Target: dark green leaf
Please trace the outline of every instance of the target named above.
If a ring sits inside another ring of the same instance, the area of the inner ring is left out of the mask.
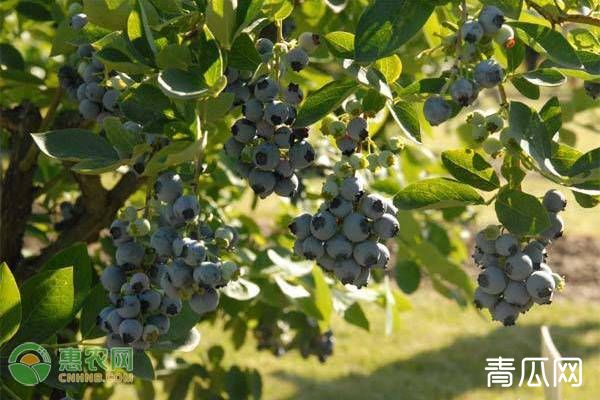
[[[572,191],[573,195],[574,195],[575,199],[580,206],[584,208],[591,208],[596,207],[599,203],[600,205],[600,196],[593,196],[575,191]]]
[[[523,95],[528,98],[534,100],[539,99],[540,95],[540,91],[539,87],[531,83],[521,76],[516,76],[511,79],[511,82],[516,89]]]
[[[154,368],[151,361],[149,357],[145,352],[141,351],[134,351],[133,364],[133,374],[141,379],[151,381],[155,379]]]
[[[475,190],[468,185],[446,178],[430,178],[409,185],[399,192],[394,198],[394,204],[399,208],[404,210],[419,209],[432,209],[452,207],[474,204],[483,204],[484,200]]]
[[[52,20],[52,15],[46,4],[42,2],[36,1],[32,1],[20,0],[16,7],[16,11],[21,15],[33,20],[38,21],[48,21]]]
[[[517,29],[517,35],[521,30],[525,35],[522,39],[527,43],[529,38],[541,46],[547,52],[548,56],[551,60],[564,67],[578,69],[583,66],[574,49],[564,36],[560,33],[548,27],[531,23],[523,22],[511,22],[510,24]]]
[[[557,97],[553,97],[547,101],[540,111],[539,115],[542,120],[547,132],[550,134],[553,134],[559,131],[562,125],[562,111],[560,103]]]
[[[131,74],[144,74],[152,71],[151,67],[131,58],[130,56],[118,49],[108,47],[96,52],[95,55],[108,69],[112,69]]]
[[[115,117],[108,117],[103,120],[103,126],[106,133],[106,137],[121,155],[130,155],[136,145],[143,143],[143,138],[140,134],[124,128],[123,127],[119,118]]]
[[[540,233],[549,227],[550,223],[547,212],[536,197],[517,190],[503,188],[499,193],[495,205],[496,212],[499,222],[512,233],[519,236],[532,236]]]
[[[159,68],[164,69],[172,68],[186,70],[192,62],[190,51],[188,47],[180,44],[169,44],[158,52],[156,59],[156,63]]]
[[[406,259],[402,259],[397,262],[395,269],[395,275],[397,284],[400,289],[405,293],[410,294],[414,292],[418,288],[421,278],[420,270],[419,265],[415,262],[411,260]]]
[[[143,124],[150,123],[164,118],[165,109],[169,107],[170,103],[169,99],[156,87],[149,84],[142,84],[135,90],[129,92],[124,98],[121,104],[121,109],[127,118]]]
[[[593,170],[600,168],[600,147],[592,150],[580,156],[575,162],[571,168],[568,175],[572,177],[577,175],[591,172]]]
[[[196,71],[185,71],[177,69],[166,69],[160,73],[157,80],[160,88],[166,96],[177,99],[189,100],[208,94],[209,89],[202,77],[203,76]]]
[[[229,66],[240,70],[255,71],[256,69],[262,62],[261,56],[256,49],[253,41],[248,34],[242,33],[234,41],[228,60]]]
[[[81,313],[80,324],[80,329],[83,339],[93,339],[107,335],[96,324],[98,315],[103,308],[109,305],[109,302],[105,290],[101,284],[96,284],[92,290],[89,293],[83,305]]]
[[[309,94],[298,112],[298,116],[295,123],[296,126],[307,126],[321,119],[329,113],[334,110],[348,97],[357,90],[357,84],[354,80],[348,79],[332,81],[314,92]]]
[[[118,156],[113,147],[102,137],[90,131],[81,129],[65,129],[31,134],[33,138],[40,150],[50,157],[70,161],[80,161],[86,159],[99,159],[118,160]]]
[[[408,138],[415,142],[420,143],[421,139],[420,124],[417,113],[412,104],[401,100],[398,100],[395,104],[391,105],[388,104],[388,108],[392,116],[403,132]]]
[[[507,72],[512,72],[516,70],[522,63],[525,57],[525,46],[520,42],[516,42],[512,48],[506,49],[507,65]]]
[[[0,349],[4,343],[12,338],[14,334],[18,331],[21,321],[22,308],[21,303],[21,299],[19,289],[10,269],[5,262],[0,264],[0,293],[2,293],[2,300],[0,303]]]
[[[4,67],[8,69],[12,69],[23,70],[25,67],[25,63],[23,58],[17,49],[11,45],[6,43],[0,43],[0,66]]]
[[[550,87],[562,85],[566,80],[565,76],[555,69],[549,68],[545,68],[536,70],[522,74],[522,77],[532,84],[538,86],[543,86]]]
[[[415,94],[432,93],[439,93],[445,84],[447,79],[439,77],[441,78],[426,78],[415,82],[403,88],[399,93],[404,96]]]
[[[335,31],[325,34],[323,38],[330,52],[335,56],[339,58],[345,59],[349,59],[353,58],[355,53],[354,44],[354,34],[347,32],[339,31]]]
[[[355,302],[344,311],[344,317],[345,321],[351,324],[359,327],[367,331],[371,330],[370,327],[369,321],[366,316],[361,306],[358,302]]]
[[[478,153],[471,149],[459,149],[446,151],[442,153],[442,160],[447,170],[458,180],[465,183],[482,190],[489,191],[496,190],[499,186],[499,179],[493,167]]]

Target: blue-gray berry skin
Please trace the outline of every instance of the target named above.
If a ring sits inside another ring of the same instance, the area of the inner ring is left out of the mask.
[[[353,154],[356,150],[358,145],[357,142],[350,137],[348,136],[343,136],[341,137],[336,139],[336,145],[342,153],[344,155],[348,156]]]
[[[139,321],[135,319],[124,319],[121,323],[119,327],[119,333],[124,343],[128,344],[132,342],[141,338],[143,331],[143,327]]]
[[[440,96],[430,96],[425,102],[423,107],[423,111],[425,118],[432,126],[436,126],[446,121],[450,118],[452,113],[452,109],[449,103],[445,99]]]
[[[116,309],[112,306],[107,306],[102,309],[98,315],[96,319],[96,326],[106,333],[110,333],[111,329],[106,322],[108,315]]]
[[[192,274],[193,270],[186,264],[179,260],[176,260],[168,266],[168,273],[170,280],[174,287],[179,289],[189,287],[193,282]]]
[[[274,101],[266,104],[264,114],[264,119],[270,123],[275,126],[280,125],[286,121],[288,117],[289,108],[286,103],[279,101]]]
[[[484,29],[482,25],[477,21],[469,20],[462,25],[460,30],[461,38],[464,42],[474,44],[480,41],[484,34]]]
[[[297,256],[304,258],[303,245],[304,239],[300,239],[298,238],[294,241],[293,250],[293,254],[295,254]]]
[[[102,102],[102,99],[105,93],[105,89],[97,83],[95,82],[91,82],[86,85],[86,97],[90,100],[96,103],[98,103]]]
[[[156,314],[151,316],[146,319],[146,323],[149,324],[156,326],[158,328],[161,335],[167,334],[170,328],[170,321],[168,317],[164,315],[160,314]]]
[[[503,300],[511,304],[521,307],[527,305],[531,301],[531,297],[528,293],[526,286],[523,282],[510,281],[507,286],[503,293]]]
[[[562,218],[558,214],[553,212],[549,212],[548,215],[550,222],[550,227],[540,234],[541,238],[546,241],[550,241],[558,238],[563,235],[564,226],[564,222]]]
[[[337,229],[337,222],[335,217],[330,212],[324,211],[316,214],[312,217],[310,228],[311,234],[321,241],[325,241],[331,238],[335,233]]]
[[[333,237],[326,242],[325,245],[326,252],[328,256],[335,260],[350,258],[352,255],[353,245],[345,236],[338,234]]]
[[[312,220],[312,215],[308,214],[307,212],[296,217],[288,226],[291,233],[299,239],[303,239],[307,238],[310,234],[310,223]]]
[[[276,182],[276,177],[274,173],[269,171],[263,171],[257,168],[253,168],[248,177],[249,185],[258,196],[262,198],[266,198],[268,196],[273,193]]]
[[[567,203],[566,196],[565,198],[564,194],[557,190],[551,190],[546,192],[544,196],[542,204],[546,209],[547,211],[556,213],[565,210]]]
[[[359,289],[368,285],[369,279],[371,274],[370,272],[370,268],[363,267],[360,271],[358,275],[357,275],[352,283],[353,284]]]
[[[600,82],[586,81],[584,83],[584,89],[587,95],[593,99],[595,100],[599,98],[600,96]]]
[[[91,57],[94,50],[92,46],[88,43],[80,44],[77,48],[77,54],[79,57],[86,58]]]
[[[533,264],[531,259],[526,254],[519,252],[507,258],[505,264],[505,269],[507,276],[511,279],[515,281],[523,281],[530,275],[533,270]]]
[[[86,95],[86,89],[87,83],[83,83],[79,85],[77,89],[76,96],[78,101],[82,101],[87,98]]]
[[[524,248],[522,252],[529,256],[532,261],[534,268],[535,268],[545,261],[545,246],[540,242],[535,240],[528,243]]]
[[[325,253],[324,243],[313,236],[310,236],[303,240],[302,245],[302,252],[305,258],[312,260],[322,257]]]
[[[109,229],[109,232],[114,245],[119,245],[130,241],[134,239],[128,234],[127,230],[128,226],[128,221],[116,220],[112,222],[112,223]]]
[[[170,274],[168,272],[161,277],[160,286],[163,291],[164,291],[165,295],[171,298],[175,299],[180,298],[180,294],[178,289],[175,287],[171,281]]]
[[[462,106],[465,107],[473,103],[477,99],[478,95],[478,90],[476,84],[470,80],[465,78],[460,78],[453,83],[450,87],[450,93],[453,100]]]
[[[123,123],[123,128],[131,132],[136,133],[142,133],[143,129],[142,125],[139,124],[139,123],[132,121],[127,121]]]
[[[309,57],[305,50],[300,47],[296,47],[288,52],[286,56],[287,63],[293,70],[297,72],[302,70],[308,65],[309,61]]]
[[[495,6],[487,5],[482,10],[479,15],[478,20],[487,36],[491,36],[495,35],[505,22],[505,18],[503,12]]]
[[[275,127],[270,123],[268,121],[262,120],[256,124],[256,132],[259,138],[260,137],[266,139],[271,139],[274,135],[275,131]]]
[[[483,291],[489,294],[497,295],[503,292],[506,287],[508,279],[504,273],[500,268],[494,267],[489,267],[482,271],[479,275],[477,279],[479,285]]]
[[[383,214],[381,218],[377,219],[373,224],[373,232],[383,240],[387,240],[397,235],[400,229],[399,223],[396,217],[390,214]]]
[[[128,269],[136,268],[141,266],[143,260],[145,255],[145,251],[144,247],[140,244],[136,242],[129,242],[121,244],[117,247],[115,259],[118,265]]]
[[[292,145],[289,151],[289,159],[291,164],[293,168],[297,170],[305,168],[312,164],[316,157],[315,152],[311,144],[305,141],[301,141]]]
[[[362,268],[356,262],[353,258],[349,258],[336,261],[334,269],[334,273],[337,278],[344,284],[349,284],[353,283],[360,273]]]
[[[160,293],[155,290],[149,289],[142,292],[137,296],[140,302],[141,312],[144,313],[149,313],[158,310],[162,301],[162,297]]]
[[[149,343],[153,343],[157,342],[160,336],[160,332],[157,326],[150,324],[146,324],[144,327],[143,331],[142,340],[145,342]]]
[[[475,290],[474,299],[474,303],[475,307],[479,309],[486,308],[492,310],[499,301],[499,297],[497,295],[493,295],[485,292],[479,287]]]
[[[77,13],[71,17],[70,24],[71,27],[75,30],[80,30],[87,24],[88,20],[88,18],[86,14],[82,13]]]
[[[233,137],[238,141],[245,144],[249,142],[256,137],[256,124],[246,118],[237,120],[231,128],[231,132]]]
[[[99,104],[88,99],[85,99],[79,103],[78,109],[82,117],[87,120],[93,120],[97,117],[101,110]]]
[[[104,328],[110,332],[118,332],[119,326],[123,320],[116,308],[111,311],[108,314],[104,320]]]
[[[384,199],[380,196],[376,194],[369,194],[362,197],[360,201],[360,211],[367,217],[373,219],[377,219],[381,218],[384,214],[386,210]]]
[[[174,240],[178,237],[177,231],[172,228],[168,227],[160,227],[153,233],[150,239],[150,245],[155,251],[158,256],[165,257],[169,257],[174,253],[172,248]]]
[[[172,317],[179,314],[181,312],[183,305],[181,299],[175,299],[167,297],[163,297],[162,302],[160,307],[160,311],[165,315],[169,317]]]
[[[299,185],[299,181],[297,175],[293,175],[289,177],[278,177],[274,190],[277,195],[284,197],[291,197],[295,196],[298,191]]]
[[[553,272],[550,266],[547,264],[543,262],[538,265],[534,266],[534,271],[542,271],[547,273],[551,275],[553,274]]]
[[[102,275],[100,275],[100,282],[105,289],[110,292],[118,292],[125,281],[125,275],[122,269],[116,266],[111,266],[106,268],[102,271]]]
[[[82,75],[84,82],[88,83],[92,83],[101,82],[103,78],[103,75],[92,65],[87,65]]]
[[[241,156],[243,150],[245,146],[244,144],[236,140],[235,138],[231,137],[225,143],[223,147],[225,154],[234,159],[239,160]]]
[[[528,278],[526,282],[526,287],[529,294],[535,303],[540,304],[549,304],[552,302],[552,298],[555,288],[555,282],[553,276],[549,273],[545,271],[534,271]]]
[[[264,111],[264,107],[263,103],[259,100],[255,98],[251,98],[243,104],[242,108],[242,112],[245,118],[251,121],[256,123],[260,121],[263,117]]]
[[[150,278],[145,273],[141,272],[137,272],[130,277],[129,283],[134,293],[140,293],[150,288]]]
[[[190,221],[194,219],[198,216],[199,210],[199,204],[196,196],[192,195],[186,195],[184,196],[180,196],[175,202],[173,206],[173,210],[178,217],[183,219],[186,221]]]
[[[491,254],[496,254],[495,240],[491,240],[487,238],[485,232],[481,231],[476,235],[475,239],[476,245],[482,252],[482,253]]]
[[[187,245],[184,250],[182,257],[183,261],[189,266],[195,266],[204,261],[207,254],[207,250],[204,244],[198,241],[193,241]]]
[[[255,47],[261,57],[263,62],[268,62],[272,58],[273,54],[274,45],[272,41],[267,38],[259,38],[255,44]]]
[[[340,196],[337,196],[331,200],[329,204],[329,211],[335,216],[339,218],[343,218],[349,214],[353,211],[353,204],[349,201]]]
[[[118,314],[123,318],[134,318],[138,316],[141,310],[141,305],[139,299],[134,295],[127,295],[122,298],[122,300],[117,309]]]
[[[159,200],[171,203],[181,196],[183,192],[183,184],[180,176],[173,172],[165,172],[160,175],[157,179],[154,184],[154,189],[156,196]]]
[[[380,252],[379,248],[376,241],[372,240],[366,240],[355,245],[353,252],[353,257],[356,262],[360,265],[364,267],[371,267],[379,262]]]
[[[293,83],[289,83],[288,87],[284,91],[283,95],[286,102],[292,105],[298,105],[303,101],[304,95],[298,84]]]
[[[480,62],[476,66],[474,70],[474,78],[477,84],[485,88],[492,88],[496,86],[502,82],[504,74],[502,68],[496,61],[492,59],[488,59]]]
[[[267,102],[273,101],[277,95],[279,91],[279,86],[276,81],[269,77],[261,77],[256,83],[254,89],[254,94],[258,100],[264,103]]]
[[[519,316],[520,310],[519,308],[504,301],[502,301],[493,308],[492,313],[492,318],[497,321],[501,322],[505,326],[511,326],[515,324]]]
[[[253,160],[254,164],[258,169],[266,171],[274,171],[280,159],[280,155],[278,147],[270,143],[263,143],[255,148],[253,156]]]
[[[205,288],[200,292],[195,294],[190,298],[189,303],[191,309],[198,314],[203,314],[214,311],[217,307],[219,302],[219,293],[215,289],[211,288]]]
[[[120,92],[118,90],[114,89],[108,89],[110,90],[106,90],[102,98],[102,103],[105,109],[112,111],[115,111],[118,107],[118,100],[120,96]]]
[[[368,136],[368,129],[367,131],[368,126],[367,122],[364,118],[360,117],[356,117],[350,120],[347,126],[347,133],[354,141],[359,142],[367,138]]]
[[[473,253],[471,256],[471,257],[473,261],[476,265],[480,266],[482,265],[482,261],[485,254],[478,246],[475,246],[474,249]]]
[[[386,269],[390,259],[391,255],[390,256],[390,251],[386,245],[378,242],[377,246],[379,250],[379,258],[378,262],[372,265],[371,268],[377,268]]]
[[[220,283],[222,279],[222,275],[221,270],[218,264],[211,262],[204,262],[194,269],[193,274],[193,278],[196,283],[201,286],[208,287],[215,287]]]
[[[278,148],[283,149],[288,149],[291,145],[291,141],[293,133],[292,129],[287,126],[281,126],[276,129],[274,133],[274,142]]]
[[[364,184],[358,177],[352,176],[344,179],[340,187],[340,195],[346,200],[352,202],[356,201],[363,195],[364,191]]]
[[[511,234],[502,234],[496,239],[495,243],[496,253],[502,256],[510,256],[516,253],[519,249],[519,243],[516,237]]]
[[[365,241],[369,236],[371,227],[369,222],[364,215],[356,213],[352,213],[344,218],[342,226],[342,231],[345,236],[351,241],[355,243]]]
[[[329,256],[328,255],[324,255],[316,260],[318,265],[325,270],[329,272],[333,271],[335,267],[335,260]]]

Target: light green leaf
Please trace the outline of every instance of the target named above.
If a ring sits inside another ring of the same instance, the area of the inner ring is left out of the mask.
[[[233,0],[213,0],[208,3],[205,16],[208,27],[222,46],[226,49],[230,48],[232,41],[232,36],[235,28],[236,18],[236,10],[237,1]]]
[[[456,150],[449,150],[442,153],[442,161],[447,170],[458,180],[465,183],[482,190],[491,191],[499,188],[499,179],[493,167],[478,153],[471,149],[460,149]]]
[[[174,68],[175,69],[186,70],[192,62],[190,52],[188,47],[180,44],[169,44],[158,52],[156,59],[157,66],[162,69]]]
[[[328,328],[333,310],[332,295],[329,286],[325,280],[325,276],[323,272],[320,268],[312,268],[312,280],[314,284],[314,287],[312,291],[313,297],[317,308],[323,317],[319,322],[323,330]]]
[[[600,147],[592,150],[580,156],[575,162],[571,168],[568,175],[572,177],[580,174],[589,173],[593,170],[600,169]]]
[[[105,0],[83,0],[84,12],[88,17],[89,21],[94,24],[113,31],[117,31],[124,30],[127,24],[127,20],[132,8],[130,1],[123,1],[118,8],[111,10]]]
[[[335,32],[330,32],[324,35],[323,38],[330,52],[335,56],[339,58],[345,59],[349,59],[353,58],[355,53],[354,44],[354,34],[348,32],[340,31],[333,31]]]
[[[358,302],[355,302],[345,310],[344,315],[344,320],[349,323],[353,325],[357,326],[367,331],[370,331],[370,326],[369,321],[366,316],[361,306]]]
[[[160,172],[174,165],[176,165],[193,160],[194,160],[200,147],[201,142],[179,141],[175,141],[160,149],[148,162],[144,171],[144,176],[155,176]]]
[[[260,292],[260,287],[252,282],[242,278],[238,278],[237,280],[229,282],[227,286],[222,289],[222,293],[229,297],[237,300],[244,301],[249,300],[257,296]]]
[[[475,190],[468,185],[446,178],[430,178],[409,185],[394,196],[394,204],[399,208],[403,210],[420,209],[432,209],[454,207],[476,204],[483,204],[484,200]]]
[[[0,347],[14,336],[18,330],[21,322],[21,316],[22,312],[21,299],[19,289],[10,269],[5,262],[0,264],[0,293],[2,293],[2,300],[0,303]]]
[[[308,126],[321,119],[336,108],[348,97],[357,90],[357,85],[355,81],[350,79],[343,79],[330,82],[316,91],[309,94],[298,112],[298,116],[294,126]]]
[[[482,0],[482,3],[489,5],[493,5],[497,7],[502,10],[505,15],[513,19],[519,19],[523,4],[523,0]]]
[[[275,275],[274,279],[277,285],[284,294],[292,299],[296,299],[310,297],[310,293],[302,285],[298,285],[292,284],[286,281],[283,277],[279,275]]]
[[[256,69],[262,62],[261,56],[256,49],[253,41],[248,34],[241,33],[234,41],[228,60],[229,66],[240,70],[251,71],[255,71]]]
[[[263,4],[262,9],[263,14],[275,20],[282,21],[290,15],[294,8],[293,4],[291,0],[264,0]]]
[[[375,68],[382,73],[388,83],[392,83],[396,81],[400,76],[402,72],[402,63],[401,58],[394,54],[394,55],[379,59],[374,63]]]
[[[420,124],[417,113],[415,110],[413,104],[400,100],[392,105],[388,103],[387,107],[393,118],[407,138],[416,143],[421,143],[421,137]]]

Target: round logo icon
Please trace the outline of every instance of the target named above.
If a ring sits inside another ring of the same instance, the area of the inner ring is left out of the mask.
[[[49,354],[46,349],[36,343],[30,342],[25,342],[14,348],[9,357],[8,362],[8,368],[13,378],[18,382],[26,386],[33,386],[42,382],[48,377],[51,370],[51,359]]]

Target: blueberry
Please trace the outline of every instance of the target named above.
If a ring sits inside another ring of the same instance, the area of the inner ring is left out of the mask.
[[[549,304],[551,303],[556,284],[552,275],[545,271],[534,271],[529,277],[526,282],[526,287],[529,294],[536,304]]]
[[[370,269],[368,268],[363,267],[352,283],[354,285],[359,289],[368,285],[368,282],[371,274],[370,273]]]
[[[350,137],[348,136],[343,136],[341,137],[336,139],[336,145],[342,153],[343,155],[348,156],[354,154],[357,148],[357,142]]]
[[[495,240],[495,244],[496,252],[497,253],[502,256],[510,256],[516,253],[519,249],[519,243],[516,237],[511,234],[502,234]]]
[[[82,117],[87,120],[93,120],[97,117],[100,112],[100,106],[96,103],[87,99],[85,99],[79,103],[79,111]]]
[[[359,275],[361,271],[361,267],[357,264],[355,260],[351,258],[336,261],[334,269],[334,273],[337,278],[344,284],[350,284],[354,282]]]
[[[133,238],[127,233],[128,223],[125,221],[120,220],[116,220],[112,222],[112,223],[109,229],[110,234],[113,242],[117,246],[121,244],[132,240]]]
[[[259,38],[256,43],[255,47],[261,57],[263,62],[268,62],[272,58],[273,54],[274,45],[272,41],[266,38]]]
[[[552,212],[548,212],[548,216],[551,224],[550,227],[540,234],[542,239],[547,241],[555,239],[560,237],[563,235],[564,223],[563,219],[556,213]]]
[[[296,47],[288,52],[286,56],[287,62],[293,71],[298,72],[305,68],[309,62],[309,57],[305,50],[300,47]]]
[[[181,196],[183,192],[183,186],[181,178],[179,175],[173,172],[165,172],[160,175],[157,179],[154,184],[154,189],[156,196],[159,200],[171,203]]]
[[[380,252],[379,248],[376,241],[370,240],[366,240],[355,245],[353,252],[353,256],[355,261],[360,265],[366,267],[371,267],[379,262]]]
[[[123,243],[118,246],[116,252],[116,260],[117,264],[124,267],[128,269],[140,267],[144,258],[145,254],[144,247],[140,244],[136,242],[126,242],[128,243]]]
[[[84,58],[91,57],[94,50],[92,46],[88,43],[84,43],[84,44],[79,45],[77,49],[77,55],[80,57]]]
[[[97,83],[96,82],[93,82],[86,84],[86,97],[90,100],[94,102],[98,103],[102,102],[102,99],[105,93],[105,89]]]
[[[174,240],[178,237],[177,232],[173,229],[169,227],[160,227],[153,233],[150,239],[150,246],[155,250],[156,254],[162,257],[167,257],[172,256],[173,252],[172,248]]]
[[[499,301],[498,296],[487,293],[479,287],[475,290],[474,299],[474,303],[475,307],[479,309],[486,308],[492,310]]]
[[[119,327],[123,319],[120,315],[118,311],[114,309],[110,312],[109,312],[104,320],[104,324],[105,330],[109,331],[110,332],[118,332]]]
[[[157,327],[161,335],[168,333],[170,326],[170,321],[168,317],[164,315],[158,314],[157,315],[153,315],[149,317],[146,319],[146,323]]]
[[[504,301],[501,301],[493,308],[492,313],[492,318],[497,321],[501,322],[505,326],[510,326],[514,325],[519,316],[520,310],[519,308]]]
[[[369,194],[362,197],[360,203],[359,207],[361,212],[367,217],[373,219],[378,219],[383,216],[385,212],[385,208],[384,199],[380,196],[376,194]]]
[[[316,260],[318,265],[326,271],[331,272],[334,270],[335,266],[335,260],[327,255],[324,255]]]
[[[273,193],[276,182],[276,178],[274,173],[267,171],[263,171],[257,168],[253,168],[248,177],[249,184],[252,189],[259,197],[264,198],[268,196]]]
[[[116,347],[121,347],[125,346],[125,344],[122,340],[120,335],[117,333],[113,333],[109,335],[108,334],[105,346],[109,349]]]
[[[182,254],[183,260],[188,266],[195,266],[204,261],[207,254],[207,250],[203,243],[197,241],[193,241],[188,244],[185,248],[184,254]]]
[[[533,270],[533,264],[531,259],[525,253],[518,252],[511,256],[506,259],[505,268],[506,273],[509,278],[515,281],[523,281],[530,275]]]
[[[288,178],[292,177],[294,175],[294,171],[289,160],[281,159],[278,164],[275,170],[276,173],[283,177]]]
[[[257,132],[255,123],[247,119],[238,119],[231,128],[231,132],[233,137],[238,141],[242,143],[247,143],[251,141],[255,137]]]
[[[344,218],[342,227],[342,231],[345,236],[351,241],[356,243],[361,242],[367,239],[369,235],[370,231],[370,225],[367,219],[361,214],[356,213],[352,213]]]
[[[501,66],[493,59],[490,59],[479,62],[476,66],[474,70],[474,78],[477,83],[481,86],[487,88],[492,88],[496,86],[501,83],[503,79],[504,73]]]
[[[367,131],[368,125],[366,119],[360,117],[356,117],[349,121],[347,126],[347,130],[348,134],[354,141],[359,142],[367,138],[368,136],[368,129]]]
[[[87,83],[81,83],[77,88],[76,96],[78,101],[82,101],[87,98],[86,95],[86,89]]]
[[[314,150],[310,143],[305,141],[301,141],[292,145],[289,151],[289,159],[292,166],[296,170],[305,168],[312,164],[315,159],[316,155]]]
[[[88,20],[88,18],[86,14],[82,13],[78,13],[74,15],[73,15],[70,20],[70,26],[75,30],[80,30],[87,24]]]
[[[452,99],[460,105],[465,107],[471,104],[476,100],[478,95],[478,91],[475,83],[468,79],[464,78],[460,78],[453,83],[450,88],[450,92]]]
[[[330,213],[326,211],[318,213],[314,215],[311,221],[310,228],[311,234],[321,241],[325,241],[331,238],[335,233],[337,229],[337,222],[335,216]]]
[[[114,89],[108,89],[104,94],[102,98],[102,103],[105,109],[112,111],[115,111],[117,108],[118,100],[120,96],[120,92],[118,90]]]
[[[297,116],[297,111],[295,107],[291,105],[287,104],[288,113],[287,114],[287,119],[283,122],[286,124],[291,126],[295,123]]]
[[[485,127],[488,132],[493,133],[494,133],[500,130],[504,127],[504,121],[502,117],[497,113],[494,113],[489,115],[485,117]]]
[[[142,292],[137,296],[140,302],[141,312],[143,313],[152,312],[157,311],[160,306],[162,299],[160,293],[155,290],[148,289]]]
[[[169,317],[177,316],[181,311],[183,306],[181,299],[175,299],[167,297],[163,297],[160,309],[163,314]]]
[[[155,343],[159,340],[160,334],[160,332],[157,326],[150,324],[148,324],[144,326],[143,330],[142,339],[144,342],[151,343]]]
[[[593,99],[596,100],[599,96],[600,98],[600,82],[586,81],[584,83],[584,89],[587,95]]]
[[[175,288],[180,289],[185,288],[189,286],[193,283],[192,272],[192,268],[191,268],[180,260],[176,260],[169,265],[168,272],[169,279],[172,284]]]
[[[484,34],[484,28],[478,21],[470,20],[465,22],[462,26],[460,30],[461,38],[464,42],[472,44],[479,42],[482,38]]]
[[[289,109],[287,104],[283,102],[278,101],[274,101],[266,104],[265,106],[264,119],[270,123],[275,126],[284,123],[288,118],[288,113]]]
[[[399,231],[399,225],[398,221],[396,217],[390,214],[383,214],[381,218],[377,219],[373,224],[373,232],[377,235],[383,240],[389,239],[397,235]]]
[[[480,273],[477,279],[479,285],[483,291],[489,294],[497,295],[503,292],[506,287],[507,283],[507,278],[504,273],[500,268],[494,267],[487,267],[484,271]]]
[[[194,294],[189,301],[190,308],[198,314],[203,314],[214,311],[217,307],[219,302],[219,293],[215,289],[211,288],[204,288],[199,292]]]
[[[300,257],[304,258],[305,256],[303,250],[303,245],[304,239],[299,239],[299,238],[295,240],[293,246],[293,254]]]
[[[430,96],[425,102],[423,108],[424,115],[426,119],[432,126],[436,126],[444,122],[449,119],[452,113],[452,109],[449,103],[445,99],[440,96]]]
[[[476,245],[483,253],[488,254],[496,254],[495,239],[489,239],[487,235],[486,230],[482,230],[477,234],[475,239]]]
[[[235,138],[231,137],[225,143],[223,147],[225,152],[228,156],[238,160],[240,159],[245,145],[242,143],[236,140]]]
[[[290,177],[278,177],[274,190],[277,195],[284,197],[293,197],[297,193],[299,186],[299,181],[297,175],[293,175]]]
[[[215,287],[222,281],[222,277],[221,270],[218,264],[211,262],[203,262],[200,266],[196,267],[193,272],[193,278],[196,283],[201,286],[208,287]]]
[[[278,147],[270,143],[263,143],[255,148],[253,156],[253,160],[254,164],[258,169],[266,171],[274,171],[280,159],[279,156],[280,156]]]
[[[134,293],[140,293],[150,288],[150,278],[146,274],[142,272],[138,272],[131,276],[129,283]]]
[[[143,127],[140,124],[133,121],[125,121],[127,122],[123,123],[123,128],[129,131],[130,132],[136,133],[140,133],[143,131]]]
[[[507,25],[503,25],[494,36],[494,40],[501,45],[508,49],[513,48],[516,43],[515,38],[515,34],[514,30],[511,26]]]
[[[243,104],[242,108],[242,112],[245,118],[253,122],[258,123],[263,117],[264,107],[262,102],[255,98],[251,98]]]
[[[109,292],[107,296],[111,304],[116,305],[117,305],[121,298],[121,296],[120,292]]]
[[[534,240],[527,244],[523,249],[523,253],[527,255],[532,261],[534,269],[544,262],[545,258],[545,246],[540,242]]]
[[[536,266],[534,266],[534,270],[537,271],[541,271],[549,273],[551,276],[553,273],[553,272],[550,266],[547,264],[543,262]]]
[[[293,220],[288,226],[289,229],[292,234],[299,239],[302,240],[310,235],[310,228],[312,217],[309,213],[304,213]]]
[[[283,91],[283,96],[286,102],[292,105],[299,105],[302,101],[304,97],[303,91],[300,88],[298,84],[293,83],[289,83],[288,87]]]
[[[238,82],[234,82],[226,87],[225,91],[233,94],[234,98],[233,105],[238,106],[243,104],[250,99],[252,94],[251,89],[246,83],[241,81],[236,81]]]
[[[309,236],[303,240],[302,245],[302,252],[305,258],[312,260],[312,259],[316,259],[322,257],[325,253],[324,243],[313,236]]]
[[[290,148],[293,131],[287,126],[280,126],[275,130],[274,137],[274,142],[278,148],[282,149],[286,149]]]
[[[342,218],[349,214],[353,210],[353,206],[351,202],[347,200],[340,196],[337,196],[331,200],[329,204],[329,209],[332,214],[338,218]]]
[[[141,305],[139,299],[134,295],[127,295],[123,297],[123,298],[121,303],[117,309],[119,316],[123,318],[134,318],[138,316],[141,310]]]
[[[267,139],[269,139],[273,137],[275,132],[275,127],[270,123],[264,120],[260,120],[256,125],[256,132],[258,136]]]
[[[277,95],[279,91],[279,86],[275,80],[269,77],[265,76],[257,80],[254,89],[254,94],[258,100],[264,103],[267,102],[273,101]]]
[[[163,291],[164,291],[165,295],[171,298],[175,299],[180,298],[180,294],[178,289],[174,286],[171,280],[170,276],[168,272],[170,270],[167,270],[167,273],[162,276],[161,279],[160,286]]]
[[[321,43],[320,35],[310,32],[304,32],[299,35],[298,39],[298,43],[300,47],[306,51],[306,52],[311,53],[316,50]]]
[[[335,260],[350,258],[352,255],[353,245],[345,236],[338,234],[333,237],[326,242],[325,245],[326,252],[328,256]]]
[[[566,197],[560,191],[556,190],[551,190],[546,192],[544,196],[542,204],[549,212],[559,212],[565,210],[567,203]]]
[[[525,306],[532,300],[528,292],[525,284],[521,282],[510,281],[507,286],[503,293],[503,300],[510,304],[518,306]]]
[[[228,83],[232,83],[236,81],[240,78],[240,74],[239,70],[229,67],[227,67],[224,73],[227,79]]]
[[[482,27],[486,35],[493,36],[501,28],[505,21],[505,18],[503,12],[495,6],[487,5],[482,10],[479,15],[478,20]]]
[[[189,221],[194,219],[198,216],[199,210],[199,204],[196,196],[192,195],[186,195],[184,196],[180,196],[175,202],[173,206],[173,210],[176,216],[185,220],[185,221]]]
[[[107,306],[102,309],[96,318],[96,326],[100,328],[104,332],[108,333],[112,332],[112,331],[110,327],[106,322],[108,315],[116,309],[112,306]]]
[[[379,258],[378,262],[372,265],[371,268],[380,268],[385,269],[387,266],[389,262],[390,258],[390,252],[388,248],[385,244],[381,243],[377,243],[377,246],[379,250]]]
[[[340,194],[344,199],[353,203],[358,200],[363,195],[364,189],[364,184],[360,178],[353,176],[344,179],[340,187]]]

